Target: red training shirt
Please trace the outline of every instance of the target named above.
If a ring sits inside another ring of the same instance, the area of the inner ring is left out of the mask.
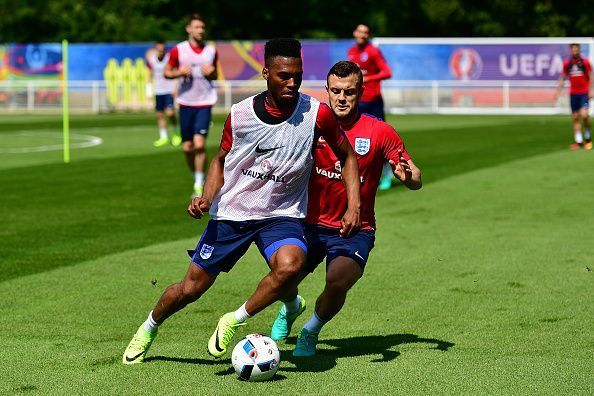
[[[572,57],[565,60],[563,64],[563,75],[569,77],[570,85],[570,94],[585,94],[589,93],[590,85],[590,74],[592,71],[591,65],[588,59],[584,58],[574,58]]]
[[[382,172],[383,164],[390,159],[398,163],[398,151],[402,150],[402,157],[408,161],[411,157],[405,149],[404,144],[397,132],[388,124],[374,117],[362,113],[359,118],[351,128],[344,131],[356,154],[361,180],[361,208],[360,217],[362,230],[376,231],[374,207],[376,193]],[[324,141],[320,138],[315,151],[315,163],[309,185],[309,195],[306,222],[337,229],[341,228],[341,220],[347,209],[347,194],[341,179],[341,166],[339,161]]]
[[[381,80],[387,79],[391,77],[391,70],[379,49],[368,42],[362,47],[355,45],[348,50],[348,59],[358,65],[361,69],[365,80],[363,84],[364,90],[360,102],[370,102],[381,98]]]

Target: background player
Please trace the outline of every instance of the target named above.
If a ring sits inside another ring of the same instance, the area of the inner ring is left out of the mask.
[[[312,153],[317,137],[322,137],[344,167],[343,173],[349,207],[341,221],[341,232],[348,236],[359,224],[359,175],[355,155],[348,141],[340,131],[331,110],[314,99],[298,92],[303,75],[300,43],[293,39],[275,39],[265,45],[265,65],[262,74],[267,82],[267,91],[234,105],[225,124],[220,149],[210,165],[203,198],[194,198],[187,211],[195,218],[201,218],[204,212],[210,209],[211,218],[195,250],[191,252],[192,261],[183,280],[168,287],[128,346],[123,357],[123,363],[130,364],[141,362],[157,333],[158,325],[170,316],[198,298],[212,286],[221,271],[229,272],[254,241],[269,264],[270,273],[262,279],[253,295],[238,309],[222,316],[208,344],[208,352],[217,358],[223,355],[238,326],[285,294],[287,289],[292,289],[305,262],[307,250],[302,219],[306,216],[307,188],[313,162]]]
[[[334,65],[328,73],[327,88],[330,104],[340,126],[353,146],[357,156],[361,179],[361,230],[347,239],[340,234],[340,220],[346,208],[346,197],[337,160],[326,144],[318,143],[315,153],[315,169],[310,180],[307,222],[309,249],[306,271],[313,271],[326,255],[327,268],[325,288],[317,299],[314,314],[301,330],[294,352],[294,356],[311,356],[315,354],[318,335],[323,325],[335,316],[343,306],[348,291],[362,275],[370,252],[374,245],[375,221],[374,212],[375,196],[384,162],[388,161],[395,176],[412,191],[422,187],[421,173],[405,150],[402,140],[390,125],[358,111],[358,102],[363,92],[362,83],[363,75],[355,63],[343,60]],[[271,337],[276,340],[286,339],[295,320],[305,309],[305,303],[294,288],[279,313],[271,331]],[[307,274],[301,273],[300,280]]]
[[[570,101],[572,116],[574,135],[574,142],[570,147],[573,151],[582,147],[590,151],[593,145],[591,140],[590,121],[588,113],[589,107],[589,101],[592,97],[592,68],[588,59],[581,57],[580,50],[580,44],[570,44],[571,57],[564,61],[562,74],[559,79],[556,97],[557,99],[563,87],[565,78],[569,77],[570,87]],[[585,132],[582,136],[582,120],[584,124]]]
[[[183,143],[183,148],[189,168],[194,174],[194,181],[193,196],[202,196],[205,173],[206,155],[205,142],[210,127],[212,106],[217,102],[217,92],[211,81],[217,79],[217,53],[214,47],[205,43],[206,22],[199,14],[191,14],[186,29],[188,36],[188,40],[178,44],[171,49],[169,61],[164,73],[167,78],[180,78],[177,100],[180,108],[180,126]]]
[[[348,50],[348,59],[356,64],[360,67],[363,74],[363,85],[364,91],[360,98],[359,109],[361,113],[366,113],[385,121],[384,104],[381,92],[381,81],[391,77],[391,70],[384,58],[380,50],[369,42],[371,34],[369,25],[363,24],[359,24],[353,32],[356,44]],[[382,191],[390,188],[392,184],[392,173],[391,168],[387,162],[384,166],[382,176],[379,187]]]
[[[176,87],[176,81],[165,77],[164,70],[169,60],[169,54],[166,53],[166,43],[161,40],[156,42],[154,50],[150,52],[147,61],[147,65],[151,73],[153,90],[155,97],[155,108],[157,117],[159,132],[159,139],[152,144],[156,147],[161,147],[170,143],[175,146],[181,145],[181,138],[175,130],[170,141],[167,126],[167,117],[173,129],[177,128],[176,118],[174,108],[174,101],[173,97]]]

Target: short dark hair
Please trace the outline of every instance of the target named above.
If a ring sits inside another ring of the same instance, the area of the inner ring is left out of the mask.
[[[301,58],[301,45],[299,41],[295,39],[289,38],[276,38],[270,40],[266,42],[265,47],[265,52],[264,57],[267,65],[271,59],[278,56],[282,57],[297,58]]]
[[[206,23],[206,22],[204,18],[199,14],[198,13],[194,13],[190,15],[188,19],[187,25],[189,25],[193,22],[191,21],[197,20],[203,22],[205,25]]]
[[[335,64],[332,67],[329,71],[327,77],[327,82],[330,75],[334,75],[342,78],[347,77],[351,75],[355,75],[358,77],[358,81],[357,85],[360,89],[363,83],[363,75],[361,70],[357,64],[353,62],[349,61],[340,61]]]
[[[164,39],[160,38],[156,40],[155,43],[158,44],[166,45],[166,41]]]
[[[569,44],[569,47],[571,47],[575,46],[580,47],[580,44],[578,43],[573,43]]]

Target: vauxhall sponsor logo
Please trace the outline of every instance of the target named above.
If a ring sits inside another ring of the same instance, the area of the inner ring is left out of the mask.
[[[327,170],[317,167],[317,165],[315,169],[317,174],[330,179],[334,179],[341,180],[342,176],[341,172],[336,172],[329,170]],[[362,183],[364,182],[364,178],[362,175],[360,178],[360,182]]]
[[[243,175],[246,176],[250,177],[254,179],[259,180],[271,181],[281,183],[286,183],[285,177],[283,176],[278,176],[271,173],[267,173],[257,172],[253,170],[249,169],[241,169]]]

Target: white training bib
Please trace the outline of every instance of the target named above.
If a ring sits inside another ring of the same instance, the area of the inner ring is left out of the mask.
[[[176,80],[170,79],[165,78],[164,73],[165,67],[169,60],[169,54],[165,54],[164,58],[161,60],[159,60],[155,51],[152,55],[149,61],[151,67],[154,93],[155,95],[159,95],[172,94],[174,91]]]
[[[238,221],[263,219],[284,216],[296,218],[305,218],[307,206],[307,189],[313,162],[312,149],[316,119],[320,102],[306,95],[300,94],[295,110],[287,120],[277,125],[266,124],[256,116],[253,105],[254,97],[250,97],[232,106],[231,113],[231,122],[233,141],[232,147],[225,160],[224,171],[224,184],[212,203],[210,214],[213,219]]]
[[[179,66],[182,67],[188,65],[192,66],[192,76],[188,77],[181,77],[177,100],[180,105],[191,106],[211,106],[215,104],[217,100],[217,94],[212,82],[204,77],[201,70],[201,66],[205,64],[213,64],[216,54],[215,48],[211,45],[206,45],[202,50],[200,54],[196,53],[191,47],[187,40],[177,45],[178,50]]]

